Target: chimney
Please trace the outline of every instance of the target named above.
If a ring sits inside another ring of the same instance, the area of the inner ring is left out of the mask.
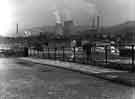
[[[95,23],[95,18],[94,16],[92,20],[92,24],[91,28],[94,29],[96,28]]]
[[[97,16],[97,31],[99,31],[100,27],[100,16]]]
[[[18,24],[16,24],[16,35],[18,32]]]

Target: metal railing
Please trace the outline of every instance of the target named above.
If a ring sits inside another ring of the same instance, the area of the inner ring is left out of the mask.
[[[50,99],[48,97],[50,96],[29,96],[25,95],[27,96],[23,95],[25,96],[4,96],[0,97],[0,99],[47,99],[45,98]],[[105,96],[86,96],[90,99],[117,99],[115,98],[123,99],[119,96],[117,97]],[[67,98],[71,97],[66,95],[64,96],[59,96],[59,99],[64,99],[64,97]],[[84,97],[85,97],[85,96],[84,95]]]
[[[126,70],[135,71],[135,63],[134,65],[135,57],[134,59],[135,51],[135,45],[118,45],[120,46],[112,45],[114,46],[107,45],[103,46],[97,45],[99,46],[94,45],[89,49],[90,51],[89,56],[82,47],[78,48],[74,47],[75,48],[67,48],[63,47],[59,48],[44,48],[44,50],[43,51],[39,51],[32,48],[29,49],[29,55],[31,56],[43,58],[47,59],[51,59],[65,61],[75,62],[83,64],[88,64],[101,66],[105,67],[118,69],[122,70]]]

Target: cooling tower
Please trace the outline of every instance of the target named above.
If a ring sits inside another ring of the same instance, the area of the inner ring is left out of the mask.
[[[96,29],[95,22],[95,17],[93,17],[91,27],[91,29]]]
[[[95,17],[97,18],[93,17],[91,27],[91,29],[99,31],[100,29],[100,16]]]
[[[74,25],[72,20],[67,20],[69,21],[64,21],[64,34],[71,34],[73,31]]]
[[[63,35],[63,27],[62,23],[56,23],[56,35]]]

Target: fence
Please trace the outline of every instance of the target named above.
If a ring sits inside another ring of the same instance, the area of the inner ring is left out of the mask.
[[[42,51],[36,50],[32,48],[29,49],[29,55],[34,57],[38,57],[48,59],[58,60],[65,61],[75,62],[83,64],[88,64],[101,66],[105,67],[118,69],[122,70],[126,70],[135,71],[134,60],[135,51],[135,46],[133,45],[112,45],[114,46],[108,45],[95,45],[90,48],[90,52],[88,55],[82,47],[78,48],[74,47],[75,48],[67,48],[63,47],[59,48],[44,48],[44,50]]]
[[[13,97],[7,96],[4,96],[0,97],[0,99],[52,99],[51,96],[11,96]],[[83,98],[87,99],[117,99],[115,98],[119,99],[117,98],[122,99],[121,96],[117,97],[103,96],[86,96]],[[67,99],[71,97],[66,95],[64,96],[56,96],[60,99],[65,99],[66,98]],[[85,98],[85,97],[86,97],[87,98]]]

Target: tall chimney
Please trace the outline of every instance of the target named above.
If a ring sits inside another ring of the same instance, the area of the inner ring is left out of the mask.
[[[18,24],[16,24],[16,33],[18,33]]]
[[[100,16],[97,16],[97,31],[99,31],[100,27]]]
[[[92,24],[91,28],[94,29],[95,29],[96,25],[95,27],[95,18],[94,16],[92,20]]]

